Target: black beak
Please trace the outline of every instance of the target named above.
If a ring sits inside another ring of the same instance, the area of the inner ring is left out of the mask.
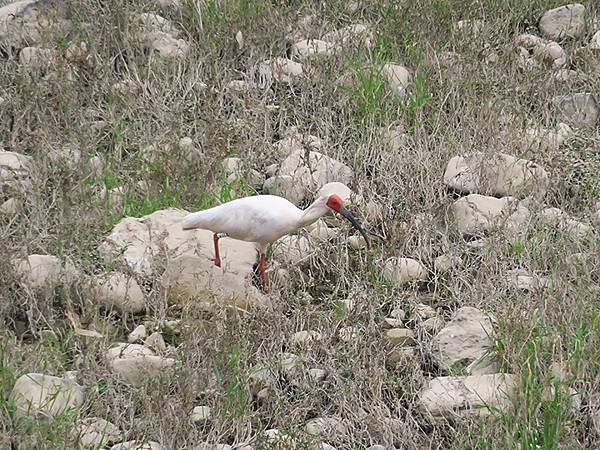
[[[342,206],[341,206],[339,210],[339,213],[343,216],[360,232],[364,239],[366,243],[368,249],[370,249],[370,244],[367,233],[366,232],[360,225],[354,217],[347,209]]]

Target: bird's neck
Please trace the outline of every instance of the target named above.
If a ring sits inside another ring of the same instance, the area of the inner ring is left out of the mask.
[[[328,212],[328,208],[322,205],[314,203],[304,210],[301,215],[298,222],[298,228],[302,228],[311,225]]]

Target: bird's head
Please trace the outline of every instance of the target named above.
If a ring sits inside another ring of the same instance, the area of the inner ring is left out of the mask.
[[[370,247],[370,242],[368,236],[366,232],[361,226],[350,212],[343,206],[342,199],[336,194],[330,194],[324,198],[326,207],[334,212],[339,214],[345,217],[361,234],[365,240],[368,249]]]

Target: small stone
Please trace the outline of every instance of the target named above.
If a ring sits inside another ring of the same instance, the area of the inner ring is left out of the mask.
[[[262,432],[269,444],[286,445],[295,446],[295,440],[291,436],[276,429],[269,429]]]
[[[462,263],[462,258],[461,260],[460,256],[445,254],[439,256],[435,258],[434,263],[434,267],[435,271],[441,274],[446,273],[453,269],[457,267]]]
[[[342,201],[342,202],[347,203],[351,200],[352,191],[346,185],[340,182],[330,182],[321,186],[318,192],[317,196],[328,196],[334,194],[338,195]]]
[[[285,198],[291,202],[297,205],[301,203],[305,199],[308,194],[308,190],[306,186],[299,182],[294,176],[288,175],[277,175],[267,179],[262,188],[268,193],[272,195],[277,195]]]
[[[109,450],[163,450],[163,446],[157,442],[153,441],[146,441],[148,442],[132,440],[128,441],[114,445]]]
[[[577,94],[562,95],[554,97],[552,101],[554,105],[558,110],[560,120],[578,128],[585,127],[593,127],[596,123],[599,113],[599,107],[597,99],[593,94],[585,93],[575,93]]]
[[[354,235],[353,236],[349,236],[346,242],[347,245],[354,250],[359,250],[368,248],[367,247],[366,242],[362,236]]]
[[[583,239],[584,238],[591,234],[592,230],[591,226],[576,220],[571,217],[566,213],[558,208],[546,208],[541,211],[539,217],[541,222],[547,226],[562,230],[570,235],[573,240]]]
[[[485,416],[491,413],[490,407],[505,410],[512,406],[511,398],[516,394],[518,383],[518,378],[510,374],[493,374],[489,375],[458,376],[454,377],[439,377],[432,379],[419,395],[420,406],[435,418],[451,418],[459,416]]]
[[[501,226],[501,219],[506,219],[511,206],[516,203],[511,197],[498,198],[475,194],[471,194],[457,200],[452,204],[451,209],[457,229],[462,234],[466,236],[475,236],[492,231],[497,226]],[[525,225],[530,215],[524,213],[524,217],[520,217],[518,221],[514,222],[509,222],[506,220],[506,226],[510,225],[512,231],[516,231],[521,225]],[[525,207],[523,212],[529,212]]]
[[[393,257],[386,261],[383,271],[386,277],[392,282],[398,286],[404,285],[411,282],[422,282],[427,280],[427,269],[419,262],[411,258],[397,258]]]
[[[46,69],[57,61],[59,55],[57,51],[52,49],[47,49],[35,47],[24,47],[19,54],[19,61],[24,68],[26,68],[29,73],[34,73]]]
[[[431,334],[433,334],[437,333],[443,328],[444,324],[444,320],[437,316],[435,317],[431,317],[423,321],[422,326],[424,330]]]
[[[113,443],[121,439],[122,435],[117,426],[101,418],[92,417],[81,420],[75,430],[80,445],[86,448],[104,448],[108,444]]]
[[[317,368],[313,368],[308,371],[309,376],[312,380],[316,382],[320,382],[324,381],[327,377],[329,373],[325,370]]]
[[[186,161],[193,163],[198,161],[202,158],[203,154],[201,148],[196,146],[193,141],[191,137],[187,136],[181,138],[178,142],[178,148],[181,153],[184,157]]]
[[[151,349],[137,344],[119,344],[106,351],[106,357],[110,370],[124,381],[134,386],[141,386],[148,376],[153,376],[163,373],[175,363],[175,360],[155,355]]]
[[[568,125],[562,122],[554,129],[549,129],[542,127],[536,127],[528,128],[525,132],[525,140],[526,148],[530,148],[537,151],[546,151],[550,150],[555,151],[559,149],[564,143],[574,135],[573,129]]]
[[[404,324],[402,319],[395,318],[391,317],[393,318],[386,318],[385,317],[384,322],[388,328],[402,328]]]
[[[344,327],[339,329],[338,334],[339,339],[344,342],[350,342],[354,340],[359,336],[360,331],[357,327],[351,326],[347,326],[349,327]]]
[[[147,336],[147,333],[145,325],[138,325],[128,336],[128,342],[131,343],[135,343],[139,341],[143,341]]]
[[[291,264],[299,264],[304,261],[305,261],[315,252],[307,237],[296,235],[287,235],[278,240],[275,250],[275,254],[278,258],[280,257],[288,263]]]
[[[274,81],[280,83],[291,84],[299,78],[303,73],[302,64],[285,58],[278,57],[274,59],[264,61],[259,65],[258,70],[260,82],[259,84],[263,87],[267,87]]]
[[[585,7],[581,4],[576,3],[563,6],[547,11],[540,20],[539,26],[542,34],[547,38],[556,40],[564,38],[576,38],[581,37],[586,33],[585,12]]]
[[[450,370],[456,363],[465,366],[482,356],[492,345],[490,336],[493,330],[491,319],[484,313],[478,309],[470,307],[463,307],[456,311],[452,319],[433,339],[432,344],[434,360],[445,370]]]
[[[322,40],[329,42],[335,43],[342,46],[352,46],[356,47],[360,45],[363,45],[367,47],[371,47],[373,43],[374,37],[372,31],[366,26],[362,24],[354,24],[328,33],[322,36]]]
[[[590,50],[599,51],[600,51],[600,30],[594,34],[588,47]]]
[[[468,34],[472,36],[479,36],[485,28],[485,21],[478,19],[472,20],[461,20],[457,22],[453,25],[453,31]]]
[[[206,406],[197,406],[194,407],[190,417],[193,423],[200,424],[205,423],[211,419],[211,412],[210,407]]]
[[[320,219],[317,221],[309,227],[308,227],[310,235],[319,240],[325,241],[329,240],[333,238],[337,235],[337,230],[333,228],[328,227],[324,220]]]
[[[430,305],[422,304],[424,303],[420,303],[415,306],[413,311],[413,315],[418,317],[424,320],[427,319],[434,317],[437,315],[437,311],[432,307]]]
[[[515,288],[527,292],[532,292],[544,289],[549,286],[549,280],[544,277],[538,277],[522,269],[515,269],[508,272],[506,278]]]
[[[299,331],[293,334],[291,338],[291,343],[300,345],[321,341],[322,337],[321,333],[313,330],[308,331]]]
[[[316,39],[300,40],[291,46],[291,56],[297,58],[304,58],[308,59],[314,57],[330,56],[336,52],[336,47],[332,43]]]
[[[91,169],[91,174],[93,178],[99,178],[102,176],[104,169],[104,163],[101,157],[97,156],[95,156],[89,159],[89,165]]]
[[[255,169],[250,169],[246,175],[246,181],[252,188],[257,189],[261,189],[265,182],[265,176],[261,173]]]
[[[94,280],[92,289],[97,299],[107,307],[115,307],[121,311],[135,314],[144,311],[145,307],[145,297],[136,280],[121,273],[114,273],[106,277],[99,277]]]
[[[393,318],[401,320],[404,320],[406,317],[406,312],[399,306],[395,306],[392,310],[389,315]]]
[[[163,331],[165,334],[173,336],[174,335],[180,335],[182,327],[181,320],[175,319],[173,320],[169,320],[164,323],[163,327]]]
[[[382,74],[388,85],[393,92],[400,97],[403,98],[406,96],[406,89],[408,86],[410,79],[410,73],[407,69],[402,66],[395,64],[388,64],[390,63],[384,65]]]
[[[167,32],[159,31],[154,31],[156,32],[147,33],[144,38],[147,48],[157,53],[161,57],[165,59],[177,60],[184,59],[189,52],[190,46],[185,40],[176,38]]]
[[[409,346],[414,344],[414,334],[412,330],[404,328],[395,328],[388,330],[385,334],[386,339],[392,344],[396,346]]]
[[[145,346],[157,351],[162,352],[166,352],[167,348],[166,344],[160,332],[154,332],[149,336],[145,339],[144,344]]]
[[[226,175],[228,176],[233,174],[237,174],[241,173],[243,164],[241,159],[236,157],[227,157],[222,162],[222,166]]]
[[[14,198],[10,198],[0,205],[0,214],[6,215],[9,216],[14,216],[18,211],[20,206],[18,201]]]
[[[52,417],[64,412],[70,408],[78,408],[82,406],[84,401],[84,388],[73,381],[39,373],[29,373],[18,378],[15,383],[11,394],[17,413],[34,417],[39,414]]]
[[[341,420],[331,417],[319,417],[309,421],[305,427],[306,432],[311,435],[318,435],[324,437],[338,437],[347,433],[347,427]]]

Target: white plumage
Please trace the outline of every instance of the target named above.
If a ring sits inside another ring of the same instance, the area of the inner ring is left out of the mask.
[[[217,266],[221,264],[218,245],[219,235],[225,233],[229,238],[258,243],[260,255],[259,265],[264,291],[267,282],[265,256],[267,245],[289,233],[313,223],[330,211],[340,213],[345,217],[361,232],[368,244],[367,235],[354,218],[342,205],[342,201],[337,194],[318,197],[307,209],[301,210],[284,198],[271,195],[258,195],[237,199],[209,209],[188,214],[183,221],[183,229],[191,229],[198,228],[211,230],[214,234],[215,257],[214,261]]]

